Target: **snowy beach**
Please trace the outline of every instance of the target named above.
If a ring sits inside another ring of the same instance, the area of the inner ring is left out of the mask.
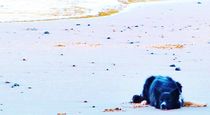
[[[152,75],[167,75],[180,82],[183,87],[183,97],[187,101],[210,104],[210,28],[210,0],[185,0],[187,1],[172,2],[168,1],[164,2],[140,3],[134,4],[119,13],[110,16],[91,18],[72,19],[45,21],[21,22],[0,23],[0,108],[0,115],[56,115],[60,112],[69,115],[103,115],[107,114],[128,115],[138,115],[142,114],[149,115],[165,114],[176,115],[195,115],[200,114],[205,115],[209,115],[210,111],[209,106],[200,108],[186,107],[177,110],[163,111],[150,107],[134,108],[130,102],[133,95],[141,93],[146,78]],[[104,112],[104,109],[119,108],[123,110],[116,112]],[[175,64],[174,68],[169,66]]]

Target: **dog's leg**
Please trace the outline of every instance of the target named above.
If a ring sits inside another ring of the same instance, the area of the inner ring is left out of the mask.
[[[149,93],[148,95],[150,86],[155,78],[156,77],[152,76],[148,78],[145,83],[143,89],[142,95],[145,100],[146,100],[148,104],[150,103],[149,98]]]
[[[191,102],[187,101],[189,102],[184,102],[184,107],[206,107],[207,105],[208,104],[203,104]]]

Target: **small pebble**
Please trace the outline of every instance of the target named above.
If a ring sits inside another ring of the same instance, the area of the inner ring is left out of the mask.
[[[51,34],[47,31],[45,31],[44,34]]]
[[[28,87],[28,89],[32,89],[32,87]]]
[[[170,67],[176,67],[176,65],[175,64],[171,64]]]
[[[72,67],[76,67],[76,65],[72,65]]]
[[[6,85],[7,84],[11,83],[9,81],[5,81]]]
[[[174,71],[180,71],[182,70],[178,67],[174,69],[176,70]]]
[[[87,25],[90,26],[90,24]]]
[[[95,108],[95,106],[92,106],[92,108]]]
[[[80,26],[82,24],[76,24],[76,26]]]
[[[107,39],[112,39],[109,37],[107,37]]]
[[[20,85],[16,83],[15,82],[13,86],[20,86]]]
[[[25,57],[24,59],[23,57],[22,61],[26,61]]]
[[[19,84],[15,83],[10,87],[12,88],[21,86]]]
[[[202,2],[197,2],[197,4],[202,4]]]
[[[134,44],[134,42],[129,42],[129,44]]]
[[[87,103],[89,102],[86,100],[82,102]]]

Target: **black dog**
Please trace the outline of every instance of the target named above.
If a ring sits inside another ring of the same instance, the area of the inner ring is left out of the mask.
[[[150,76],[146,81],[144,85],[142,95],[134,95],[133,98],[133,103],[139,103],[144,100],[146,100],[148,104],[155,107],[159,109],[169,110],[170,109],[176,109],[182,107],[184,104],[184,102],[181,96],[182,91],[182,87],[180,83],[175,81],[171,78],[170,77],[156,76]]]

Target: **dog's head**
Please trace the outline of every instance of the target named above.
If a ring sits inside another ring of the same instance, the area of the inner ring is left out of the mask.
[[[179,108],[183,105],[183,101],[180,95],[180,93],[178,89],[176,89],[170,92],[163,92],[160,94],[159,101],[159,108],[164,110],[175,109]]]

